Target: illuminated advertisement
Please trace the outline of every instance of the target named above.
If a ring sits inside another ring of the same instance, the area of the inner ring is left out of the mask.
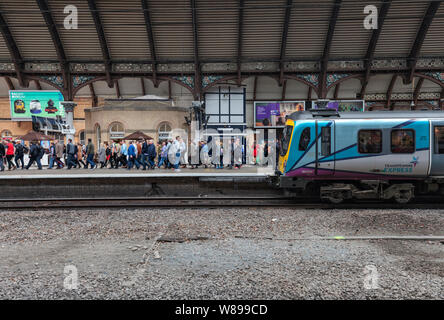
[[[268,101],[264,102],[260,101],[258,102],[254,102],[255,127],[260,127],[277,128],[285,126],[285,120],[286,116],[298,111],[305,111],[305,101],[294,101],[278,102]]]
[[[47,90],[34,91],[26,90],[28,91],[10,90],[9,93],[11,112],[11,120],[20,121],[31,121],[33,116],[51,118],[55,118],[58,116],[65,117],[64,109],[60,102],[64,100],[63,95],[58,91]]]

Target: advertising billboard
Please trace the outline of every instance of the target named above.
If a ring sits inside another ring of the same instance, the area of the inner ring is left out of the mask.
[[[255,127],[278,128],[283,128],[285,125],[285,117],[290,114],[294,112],[301,111],[305,111],[305,101],[287,101],[283,102],[267,101],[258,101],[254,103]]]
[[[326,107],[325,108],[335,109],[336,110],[340,112],[356,111],[361,112],[365,111],[365,105],[364,100],[339,100],[335,101],[329,101]],[[312,101],[312,108],[314,109],[318,109],[319,107],[317,103],[317,101]]]
[[[11,113],[11,120],[18,121],[31,121],[33,116],[51,118],[55,118],[58,116],[65,117],[64,109],[60,102],[64,100],[63,96],[59,91],[45,90],[34,91],[28,90],[10,90],[9,93]]]

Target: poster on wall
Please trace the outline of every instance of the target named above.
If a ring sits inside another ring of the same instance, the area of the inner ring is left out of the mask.
[[[339,100],[337,101],[329,101],[326,107],[323,108],[325,108],[334,109],[340,112],[345,112],[354,111],[361,112],[365,111],[365,104],[364,100]],[[315,109],[321,108],[317,105],[317,101],[312,101],[312,108]]]
[[[10,90],[9,93],[11,112],[11,120],[18,121],[32,121],[32,116],[54,118],[58,116],[65,117],[64,109],[60,102],[64,100],[63,96],[59,91],[47,90],[32,91],[30,90]]]
[[[255,127],[280,128],[285,126],[285,117],[290,114],[294,112],[301,111],[305,111],[305,101],[288,101],[284,102],[262,101],[258,101],[254,103]]]

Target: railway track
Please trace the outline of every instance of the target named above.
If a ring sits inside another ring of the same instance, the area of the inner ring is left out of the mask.
[[[176,208],[205,207],[209,208],[216,207],[287,207],[305,209],[360,209],[364,208],[369,209],[444,209],[444,202],[435,200],[425,199],[420,200],[404,205],[388,202],[366,201],[345,203],[338,205],[323,203],[318,199],[309,198],[279,197],[234,197],[230,196],[212,197],[157,197],[143,198],[139,197],[105,198],[59,198],[37,199],[0,199],[0,206],[3,210],[8,209],[33,209],[68,208],[72,209],[79,208],[139,208],[162,207]]]

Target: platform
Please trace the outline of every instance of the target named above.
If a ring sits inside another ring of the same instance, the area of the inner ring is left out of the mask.
[[[258,177],[274,176],[274,172],[273,168],[250,166],[245,166],[240,169],[232,169],[226,168],[222,169],[208,168],[207,169],[201,168],[196,169],[184,168],[178,173],[172,169],[139,170],[135,169],[129,170],[124,168],[114,169],[105,168],[103,169],[73,169],[67,170],[66,168],[60,169],[47,169],[37,170],[37,168],[31,168],[27,170],[18,169],[10,171],[6,170],[0,173],[0,180],[21,179],[74,179],[97,178],[128,178],[135,177],[140,178],[147,177],[147,178],[176,177]]]

